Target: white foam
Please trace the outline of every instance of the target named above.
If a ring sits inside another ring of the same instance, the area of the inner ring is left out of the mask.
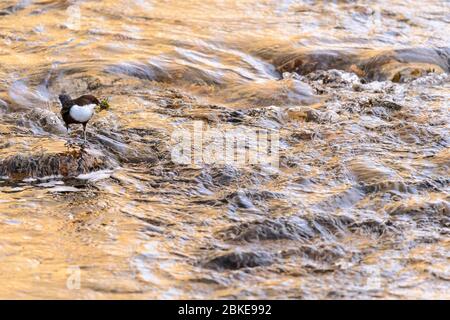
[[[96,171],[85,174],[81,174],[76,177],[77,179],[84,180],[88,180],[92,182],[93,182],[109,178],[113,172],[113,170],[98,170],[100,171]]]

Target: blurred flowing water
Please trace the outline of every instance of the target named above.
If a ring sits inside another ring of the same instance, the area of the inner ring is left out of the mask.
[[[0,3],[0,273],[1,298],[157,298],[244,298],[330,299],[349,298],[450,298],[450,197],[449,193],[450,1],[372,1],[210,0],[206,1],[122,0],[111,1],[7,0]],[[280,133],[280,168],[210,164],[179,165],[171,157],[171,134],[177,129],[190,127],[195,120],[218,130],[264,128]],[[87,93],[110,98],[111,109],[95,116],[89,126],[87,150],[67,152],[64,146],[68,136],[59,114],[58,94],[64,91],[75,97]]]

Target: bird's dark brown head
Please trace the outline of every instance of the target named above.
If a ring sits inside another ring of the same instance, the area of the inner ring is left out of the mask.
[[[63,107],[68,104],[70,103],[71,99],[71,97],[69,95],[65,94],[61,94],[59,95],[59,99],[61,103],[61,104]]]

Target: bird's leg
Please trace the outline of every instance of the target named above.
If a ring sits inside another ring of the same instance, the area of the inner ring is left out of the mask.
[[[85,144],[87,142],[86,135],[86,129],[87,123],[84,123],[83,126],[84,142]]]
[[[70,150],[70,148],[74,146],[73,145],[72,141],[70,141],[70,129],[68,124],[66,124],[67,133],[68,135],[68,139],[65,144],[65,146],[68,150],[69,152]]]

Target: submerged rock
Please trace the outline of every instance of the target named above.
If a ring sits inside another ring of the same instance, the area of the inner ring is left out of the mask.
[[[359,76],[369,81],[383,81],[390,80],[394,82],[407,82],[413,80],[430,73],[439,73],[448,72],[449,69],[448,48],[408,48],[396,50],[381,50],[377,51],[364,49],[360,50],[306,50],[302,48],[281,47],[270,50],[265,50],[259,53],[264,58],[272,61],[276,68],[280,73],[293,72],[303,75],[308,75],[312,73],[318,73],[319,75],[316,80],[320,79],[327,83],[335,83],[339,77],[334,76],[330,77],[320,75],[322,71],[336,69],[354,73]]]
[[[224,99],[226,103],[240,103],[239,105],[244,101],[255,106],[271,106],[273,105],[282,106],[299,105],[297,104],[308,105],[319,102],[320,100],[314,93],[312,89],[307,83],[297,80],[298,79],[286,78],[288,79],[274,80],[267,80],[259,82],[253,82],[232,86],[223,92]]]
[[[273,263],[274,255],[264,252],[231,251],[226,253],[215,256],[205,263],[205,267],[218,270],[235,270],[245,268],[251,268],[261,266],[267,266]]]
[[[293,240],[306,240],[312,238],[315,234],[313,229],[306,220],[299,218],[293,218],[289,219],[283,218],[272,220],[267,219],[263,221],[257,221],[234,226],[222,232],[224,238],[230,240],[239,241],[243,240],[247,241],[262,240],[278,240],[282,239]]]

